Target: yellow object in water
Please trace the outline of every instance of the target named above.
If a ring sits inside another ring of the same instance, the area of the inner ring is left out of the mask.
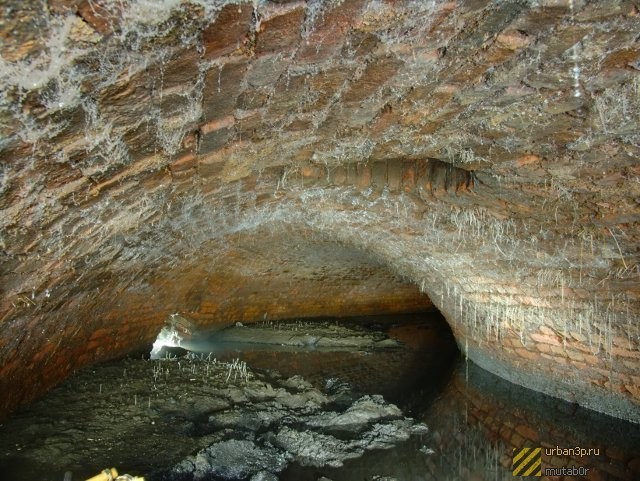
[[[114,467],[110,469],[106,469],[97,475],[93,477],[86,480],[87,481],[145,481],[143,477],[132,476],[127,474],[119,476],[117,471]]]
[[[110,468],[112,469],[106,469],[102,471],[102,472],[95,476],[86,480],[87,481],[113,481],[118,477],[118,473],[116,469],[114,468]]]

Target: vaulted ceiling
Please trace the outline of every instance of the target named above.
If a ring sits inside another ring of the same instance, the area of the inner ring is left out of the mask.
[[[461,348],[477,363],[507,379],[620,417],[640,421],[639,225],[640,215],[640,15],[637,2],[620,0],[416,1],[407,0],[203,1],[7,0],[0,9],[0,408],[4,413],[39,395],[79,367],[148,347],[169,314],[179,312],[203,326],[298,316],[407,312],[437,307],[446,315]]]

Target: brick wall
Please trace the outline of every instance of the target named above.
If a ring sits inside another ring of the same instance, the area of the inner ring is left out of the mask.
[[[166,2],[149,12],[146,2],[117,3],[55,0],[46,4],[10,0],[2,15],[0,147],[0,355],[3,407],[15,406],[43,391],[79,366],[135,350],[148,343],[169,312],[185,311],[204,323],[254,318],[270,311],[284,315],[413,310],[424,301],[406,282],[419,287],[447,317],[462,349],[483,366],[513,381],[623,417],[639,421],[638,220],[638,48],[638,7],[631,2],[507,1],[416,2],[352,0],[340,2],[230,2],[216,7]],[[342,283],[345,271],[336,261],[324,278],[295,277],[296,271],[311,272],[318,264],[278,256],[299,243],[367,253],[359,275]],[[295,269],[272,278],[243,249],[233,250],[238,238],[261,231],[262,255],[293,263]],[[245,258],[244,265],[224,266],[237,255]]]

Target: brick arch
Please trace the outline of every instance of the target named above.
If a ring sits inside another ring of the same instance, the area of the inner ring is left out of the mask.
[[[480,365],[514,381],[622,418],[639,421],[640,327],[638,298],[637,131],[640,123],[637,90],[636,8],[630,3],[611,8],[598,2],[385,2],[361,0],[334,2],[229,2],[217,9],[173,1],[149,14],[143,3],[113,6],[72,0],[50,2],[48,10],[33,2],[14,2],[13,20],[1,24],[2,46],[0,149],[0,379],[7,409],[38,395],[38,385],[49,386],[80,365],[119,355],[146,339],[172,307],[152,310],[153,276],[167,299],[179,300],[187,311],[199,309],[210,286],[172,284],[171,272],[200,272],[197,257],[207,247],[258,228],[289,225],[353,249],[424,291],[447,318],[462,349]],[[122,315],[135,315],[136,322],[121,323]],[[274,245],[287,239],[270,232]]]

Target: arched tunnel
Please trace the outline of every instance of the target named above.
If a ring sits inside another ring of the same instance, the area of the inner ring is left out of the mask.
[[[542,396],[603,416],[636,438],[619,460],[609,452],[605,468],[595,468],[588,480],[635,479],[640,471],[640,318],[640,4],[631,0],[306,0],[166,0],[151,2],[144,0],[6,0],[0,9],[0,417],[7,421],[78,372],[148,350],[171,315],[178,313],[203,331],[276,320],[392,316],[438,310],[445,319],[465,362]],[[544,445],[545,439],[522,437],[511,446]],[[451,479],[477,479],[468,473]]]

